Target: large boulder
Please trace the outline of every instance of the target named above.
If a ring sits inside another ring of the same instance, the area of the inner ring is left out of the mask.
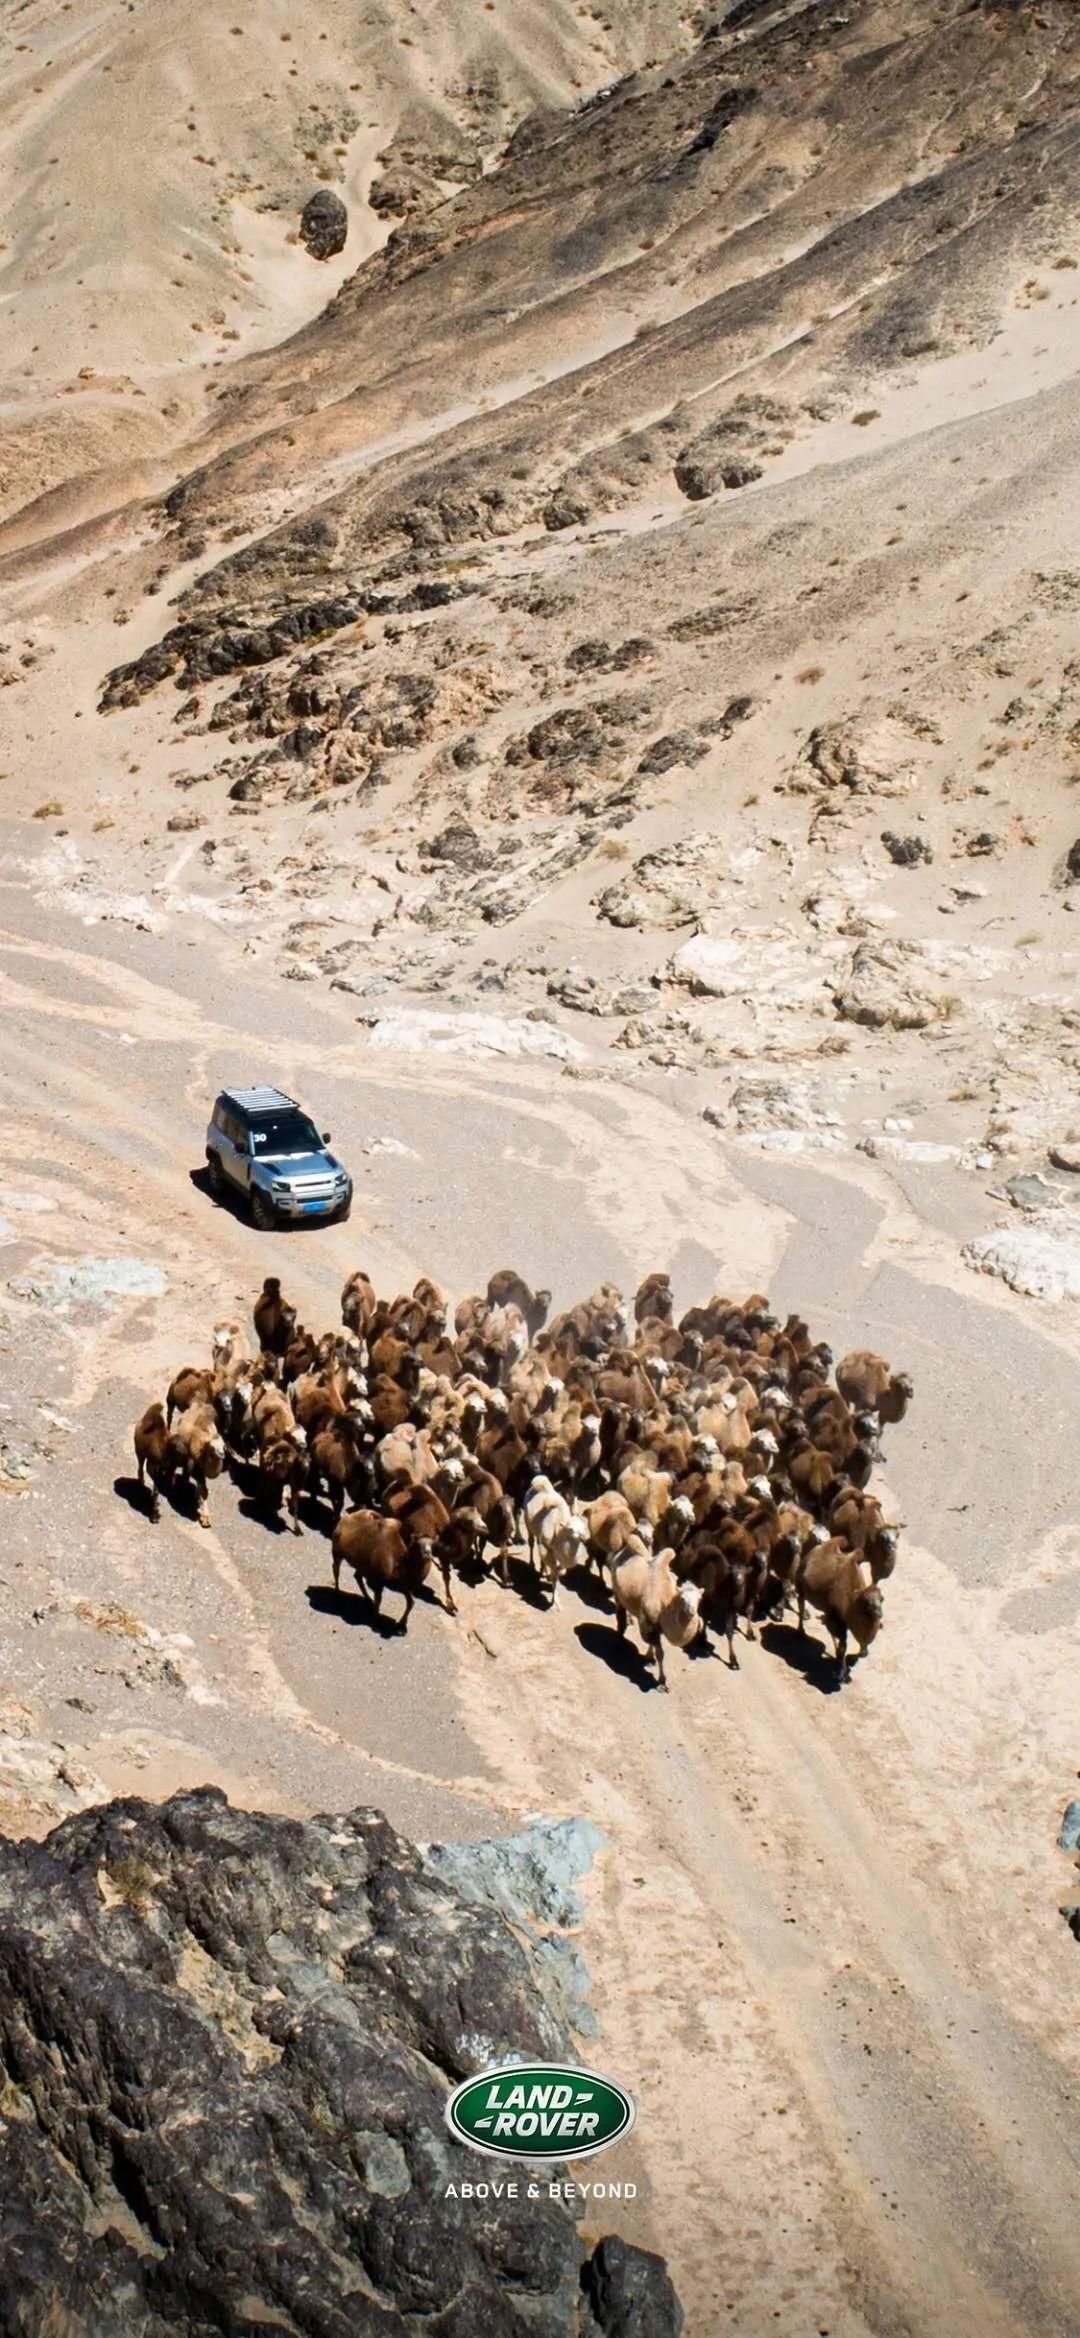
[[[902,945],[862,942],[854,952],[844,982],[832,995],[838,1017],[874,1029],[914,1030],[927,1027],[936,1020],[940,1009],[934,996],[911,978],[911,965]]]
[[[310,254],[318,260],[327,260],[343,251],[348,231],[348,212],[344,201],[329,188],[319,188],[310,196],[301,213],[300,237]]]
[[[582,2274],[583,2285],[600,2328],[612,2338],[633,2338],[634,2332],[648,2333],[650,2338],[680,2338],[684,2321],[662,2258],[632,2247],[615,2234],[602,2239]]]
[[[524,1946],[490,1900],[465,1896],[371,1810],[303,1822],[237,1811],[209,1787],[163,1804],[121,1800],[68,1819],[44,1843],[0,1841],[0,2128],[5,2166],[0,2221],[0,2323],[13,2333],[65,2332],[65,2338],[258,2338],[270,2328],[321,2338],[565,2338],[667,2338],[682,2322],[663,2262],[609,2239],[589,2257],[568,2204],[538,2186],[539,2198],[460,2199],[460,2183],[492,2171],[451,2140],[442,2117],[449,2087],[488,2062],[516,2054],[566,2058],[569,2040]]]
[[[917,783],[925,756],[925,741],[933,741],[933,726],[927,721],[914,722],[894,713],[878,714],[870,710],[855,716],[816,726],[809,734],[787,779],[782,784],[786,792],[840,794],[845,790],[855,794],[895,797],[909,793]]]
[[[675,483],[688,500],[705,500],[722,488],[731,490],[753,483],[763,475],[762,466],[746,459],[729,456],[721,461],[711,461],[685,450],[677,459],[674,469]]]
[[[679,451],[674,466],[675,485],[691,500],[701,500],[723,489],[737,489],[754,482],[764,474],[758,455],[776,456],[790,435],[790,409],[783,403],[752,392],[738,398]],[[732,117],[731,109],[722,103],[719,112],[703,126],[689,152],[707,151]]]

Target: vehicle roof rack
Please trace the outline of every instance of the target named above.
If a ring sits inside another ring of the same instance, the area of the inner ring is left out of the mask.
[[[222,1090],[223,1096],[243,1112],[250,1114],[273,1111],[284,1107],[295,1108],[295,1100],[276,1087],[268,1086],[259,1086],[250,1088],[226,1088]]]

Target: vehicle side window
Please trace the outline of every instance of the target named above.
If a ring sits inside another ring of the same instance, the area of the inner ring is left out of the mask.
[[[231,1145],[240,1150],[244,1150],[244,1133],[236,1116],[232,1111],[226,1111],[223,1116],[223,1132]]]

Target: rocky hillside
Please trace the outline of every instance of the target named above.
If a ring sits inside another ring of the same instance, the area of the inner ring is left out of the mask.
[[[840,12],[799,4],[730,15],[686,56],[626,78],[572,111],[542,110],[521,123],[493,167],[441,201],[431,191],[314,322],[282,349],[231,371],[200,464],[165,499],[166,552],[184,558],[193,533],[270,516],[277,501],[303,509],[256,554],[249,550],[202,575],[192,614],[245,607],[267,613],[315,579],[377,580],[541,525],[554,532],[637,503],[671,481],[691,500],[764,479],[808,426],[845,412],[851,393],[994,340],[1016,289],[1038,264],[1066,256],[1078,205],[1071,127],[1080,81],[1080,41],[1070,8],[865,0]]]
[[[91,2338],[204,2338],[274,2329],[319,2338],[388,2338],[424,2330],[453,2338],[676,2337],[683,2320],[661,2260],[611,2238],[584,2250],[569,2206],[549,2199],[477,2203],[446,2194],[469,2160],[449,2139],[441,2114],[449,2085],[493,2059],[563,2053],[567,2043],[507,1922],[490,1907],[462,1897],[373,1811],[301,1823],[235,1811],[210,1788],[164,1804],[118,1801],[63,1823],[43,1845],[0,1843],[0,2114],[5,2166],[0,2241],[4,2328]]]
[[[231,370],[186,470],[159,499],[76,538],[81,621],[116,595],[115,631],[138,645],[105,676],[91,738],[108,760],[150,745],[165,786],[147,865],[166,915],[180,835],[184,905],[231,918],[295,980],[328,980],[359,996],[378,1045],[481,1045],[494,993],[530,1021],[497,1044],[552,1052],[574,1069],[736,1071],[709,1099],[721,1123],[793,1145],[840,1147],[839,1116],[936,1114],[914,1140],[976,1164],[1068,1135],[1077,1041],[1071,1011],[1077,721],[1069,616],[1079,591],[1065,520],[1076,472],[1072,381],[1079,359],[1080,196],[1073,125],[1080,80],[1080,24],[1070,5],[861,0],[859,6],[733,9],[691,48],[570,109],[540,108],[520,123],[490,167],[452,192],[416,189],[406,219],[294,339]],[[97,825],[131,821],[116,786],[96,792]]]

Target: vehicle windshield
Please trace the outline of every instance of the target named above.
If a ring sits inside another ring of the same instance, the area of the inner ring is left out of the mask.
[[[308,1117],[297,1110],[283,1111],[260,1118],[251,1128],[251,1148],[254,1153],[270,1158],[280,1158],[322,1152],[324,1148],[319,1134]]]

